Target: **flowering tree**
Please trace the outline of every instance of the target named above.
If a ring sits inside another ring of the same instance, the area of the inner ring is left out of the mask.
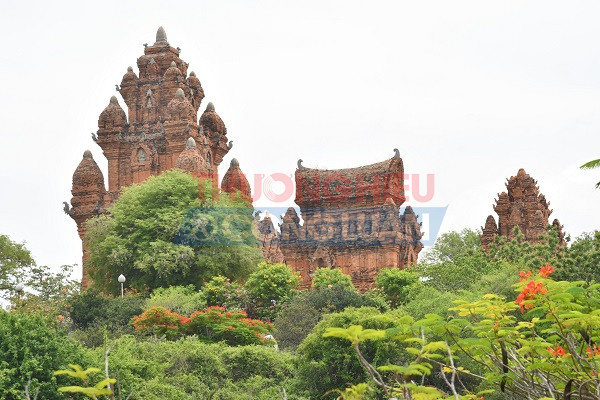
[[[261,344],[266,342],[264,336],[271,331],[271,324],[258,320],[248,318],[246,313],[242,311],[226,311],[225,307],[213,306],[203,311],[197,311],[191,315],[189,323],[185,325],[183,331],[188,334],[196,334],[198,337],[210,342],[218,342],[223,341],[230,345],[238,345]]]
[[[133,324],[136,330],[150,331],[157,335],[163,335],[170,339],[183,335],[197,335],[199,339],[208,342],[225,342],[230,345],[262,344],[267,342],[264,337],[272,330],[271,324],[258,320],[248,318],[246,313],[242,311],[227,311],[224,307],[216,306],[209,307],[205,310],[194,312],[190,317],[186,317],[162,307],[156,306],[149,309],[139,316],[133,318]]]
[[[556,399],[567,400],[600,399],[600,284],[581,282],[554,281],[550,277],[554,270],[552,266],[544,265],[535,274],[531,271],[520,271],[520,283],[514,285],[518,294],[515,300],[507,300],[500,296],[489,294],[476,302],[459,301],[452,309],[459,315],[448,320],[430,313],[422,320],[414,322],[408,320],[398,321],[398,328],[386,331],[364,330],[360,327],[330,328],[324,336],[342,337],[351,341],[359,358],[374,382],[384,392],[406,400],[419,398],[436,399],[481,399],[486,392],[470,393],[462,384],[461,377],[469,376],[495,383],[500,390],[518,398],[544,400]],[[376,368],[361,355],[360,343],[365,340],[396,340],[399,334],[406,343],[421,345],[406,348],[407,352],[416,355],[414,360],[405,360],[404,365],[389,365]],[[446,385],[446,389],[423,387],[418,378],[431,373],[438,370]],[[466,358],[477,364],[480,372],[471,372],[455,364],[455,360]],[[444,340],[428,343],[426,335],[436,335]]]
[[[151,331],[160,336],[164,335],[168,338],[172,338],[178,335],[181,327],[190,321],[190,319],[160,306],[155,306],[146,310],[139,316],[133,317],[133,324],[136,330],[144,330]]]

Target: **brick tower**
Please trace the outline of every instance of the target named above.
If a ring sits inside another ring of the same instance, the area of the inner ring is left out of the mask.
[[[100,214],[117,198],[122,188],[142,182],[149,177],[176,167],[183,169],[197,177],[216,180],[218,166],[233,145],[228,139],[225,125],[210,102],[198,120],[198,111],[205,95],[199,80],[193,71],[188,74],[188,64],[179,57],[180,49],[170,46],[164,29],[160,27],[157,32],[155,44],[149,46],[145,45],[144,54],[137,59],[139,75],[130,66],[117,88],[127,107],[127,113],[120,105],[117,97],[113,96],[98,118],[98,132],[92,135],[94,141],[101,147],[108,162],[108,189],[106,189],[103,175],[90,152],[86,151],[73,176],[71,208],[66,203],[65,210],[76,222],[79,235],[83,239],[85,235],[85,222],[90,218]],[[86,271],[87,251],[83,244],[82,288],[86,288],[89,283]]]
[[[547,233],[549,218],[553,211],[549,208],[550,204],[540,192],[536,181],[521,168],[516,175],[507,180],[506,186],[507,191],[500,193],[495,201],[494,210],[498,215],[498,225],[492,215],[487,216],[485,225],[482,229],[481,243],[485,250],[497,234],[510,240],[514,237],[513,229],[518,226],[528,242],[535,243],[540,241],[539,236]],[[563,227],[557,219],[553,219],[552,225],[556,227],[559,235],[560,245],[565,245]]]
[[[407,207],[402,215],[398,212],[405,200],[403,182],[403,162],[397,150],[396,155],[392,158],[376,164],[354,168],[334,170],[320,170],[302,167],[300,160],[295,174],[296,186],[296,203],[300,208],[304,224],[300,225],[300,219],[294,208],[289,208],[283,218],[279,246],[286,263],[302,276],[301,288],[309,288],[316,268],[336,268],[351,276],[354,285],[363,291],[373,286],[376,275],[383,268],[404,268],[417,262],[418,254],[422,248],[420,225],[411,207]]]

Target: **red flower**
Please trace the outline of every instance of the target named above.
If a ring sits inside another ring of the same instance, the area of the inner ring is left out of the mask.
[[[548,350],[554,357],[561,357],[566,355],[566,351],[563,347],[556,345],[555,344],[554,348],[549,347]]]
[[[525,301],[534,299],[536,293],[545,294],[548,290],[544,288],[542,283],[537,283],[533,281],[528,282],[521,292],[517,297],[515,303],[519,305],[521,309],[521,313],[525,311],[525,309],[530,309],[534,307],[533,304],[523,304]]]
[[[527,272],[527,273],[524,271],[520,271],[519,276],[520,274],[520,281],[524,281],[529,279],[532,273],[531,271]]]
[[[538,273],[541,277],[546,278],[548,278],[554,271],[554,267],[549,265],[550,264],[546,264],[546,265],[541,267]]]
[[[599,348],[595,345],[593,345],[593,348],[589,348],[589,346],[586,350],[587,353],[589,358],[593,357],[594,356],[599,356],[600,354],[600,348]]]

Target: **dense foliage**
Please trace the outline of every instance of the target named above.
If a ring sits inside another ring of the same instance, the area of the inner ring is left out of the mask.
[[[250,275],[246,283],[246,287],[248,294],[252,300],[248,310],[249,314],[255,317],[267,320],[273,320],[282,304],[292,296],[294,290],[299,285],[300,277],[296,274],[285,264],[275,264],[261,263],[258,267],[257,271]]]
[[[350,276],[344,273],[338,269],[322,268],[317,268],[314,274],[313,281],[312,279],[313,288],[318,290],[322,288],[327,287],[339,286],[350,289],[355,289]]]
[[[396,308],[402,304],[405,304],[408,300],[422,289],[422,285],[419,279],[419,276],[411,271],[401,270],[394,268],[383,268],[376,277],[376,285],[383,293],[392,308]]]
[[[119,294],[121,288],[115,277],[122,273],[128,278],[128,286],[144,292],[155,288],[191,284],[198,288],[214,275],[221,274],[231,278],[248,276],[261,256],[251,231],[252,207],[240,200],[231,200],[229,196],[220,196],[217,201],[208,197],[202,202],[198,202],[198,181],[192,176],[176,170],[172,170],[125,189],[109,211],[109,215],[95,218],[88,222],[89,272],[96,287],[107,293]]]
[[[334,286],[330,287],[325,287],[315,290],[309,290],[301,292],[283,306],[274,322],[277,338],[280,348],[284,349],[295,350],[321,319],[324,315],[336,312],[340,312],[349,307],[359,308],[364,307],[373,307],[386,312],[388,308],[385,299],[376,292],[358,293],[355,289],[342,286]]]
[[[271,325],[262,321],[249,318],[244,311],[228,311],[219,306],[211,306],[204,310],[195,311],[188,317],[159,306],[153,306],[146,310],[141,315],[133,317],[133,324],[136,330],[149,331],[158,337],[165,336],[171,339],[186,335],[196,335],[199,340],[206,342],[224,342],[230,345],[262,344],[269,341],[264,336],[271,331]]]
[[[4,235],[0,235],[0,298],[7,298],[14,293],[15,284],[24,283],[26,277],[30,270],[35,264],[30,253],[23,244],[16,243],[10,240],[8,236]]]
[[[65,366],[71,360],[76,360],[82,358],[82,350],[78,345],[67,338],[66,332],[61,329],[55,319],[46,317],[39,313],[11,312],[0,310],[0,398],[7,400],[21,400],[26,386],[29,380],[31,392],[39,391],[39,397],[45,399],[60,399],[64,397],[57,391],[57,382],[52,372]]]
[[[420,264],[406,270],[382,269],[377,277],[375,288],[360,294],[340,270],[317,270],[314,288],[298,291],[298,277],[284,264],[251,263],[246,274],[230,275],[218,268],[206,270],[202,278],[179,285],[150,288],[145,282],[139,287],[135,273],[126,281],[129,289],[122,299],[93,288],[79,294],[66,267],[57,272],[31,263],[13,270],[29,277],[25,292],[19,299],[11,298],[10,311],[0,314],[0,398],[21,399],[29,380],[30,400],[39,389],[38,399],[78,398],[94,391],[97,398],[109,399],[114,390],[116,399],[221,399],[306,400],[310,398],[367,400],[412,399],[518,400],[523,398],[569,400],[595,398],[600,351],[600,326],[596,321],[600,306],[599,272],[600,232],[579,236],[570,246],[559,246],[559,235],[553,230],[537,244],[528,244],[517,229],[512,240],[497,237],[487,253],[479,248],[474,230],[443,235]],[[218,264],[222,253],[216,250],[214,262]],[[109,380],[105,376],[105,363],[108,359]],[[83,374],[87,381],[72,379]]]

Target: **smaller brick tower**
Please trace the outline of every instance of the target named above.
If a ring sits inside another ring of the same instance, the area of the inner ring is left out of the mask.
[[[495,201],[494,210],[498,215],[498,226],[492,214],[487,217],[485,225],[482,229],[481,244],[485,248],[493,242],[494,236],[500,235],[509,239],[513,239],[513,229],[518,226],[528,242],[535,243],[540,241],[539,236],[547,233],[547,226],[549,218],[553,211],[549,207],[550,203],[546,201],[545,195],[539,193],[539,188],[536,181],[521,168],[516,175],[507,180],[506,186],[507,192],[500,193]],[[561,245],[565,245],[563,229],[557,218],[552,223],[558,230]]]

